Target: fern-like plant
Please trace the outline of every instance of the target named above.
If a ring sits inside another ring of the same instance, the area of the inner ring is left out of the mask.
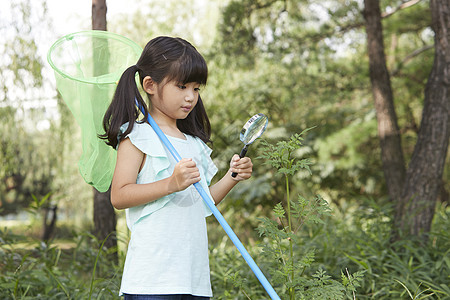
[[[309,268],[314,261],[314,250],[309,250],[304,253],[300,253],[301,241],[299,233],[305,225],[316,223],[323,223],[323,217],[330,215],[331,210],[327,202],[318,194],[312,199],[307,199],[299,194],[294,202],[291,198],[290,179],[299,171],[303,169],[311,173],[310,165],[312,164],[311,160],[298,158],[295,153],[302,145],[303,135],[308,129],[301,133],[292,135],[288,141],[280,141],[275,144],[271,144],[266,141],[262,141],[262,154],[259,158],[263,159],[275,169],[277,174],[283,175],[286,191],[286,199],[275,206],[273,211],[277,219],[262,218],[258,231],[260,235],[266,237],[266,241],[262,247],[264,255],[271,261],[275,262],[270,271],[274,285],[280,287],[280,296],[288,300],[303,299],[342,299],[347,295],[353,294],[362,278],[362,273],[356,273],[352,275],[342,276],[342,284],[328,276],[324,270],[320,269],[310,277],[306,276],[305,270]]]

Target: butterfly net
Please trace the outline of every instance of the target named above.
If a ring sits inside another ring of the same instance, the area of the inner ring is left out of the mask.
[[[104,133],[102,124],[103,116],[111,101],[116,87],[116,83],[125,69],[136,63],[142,51],[141,47],[132,41],[120,35],[104,31],[84,31],[67,35],[57,40],[49,50],[47,59],[54,71],[57,89],[81,128],[82,152],[79,162],[79,170],[84,180],[101,192],[107,191],[111,182],[116,160],[116,151],[97,136]]]

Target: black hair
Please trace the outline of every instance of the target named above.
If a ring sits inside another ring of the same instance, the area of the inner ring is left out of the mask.
[[[150,76],[152,80],[159,84],[166,78],[166,82],[175,81],[183,84],[191,82],[195,82],[202,85],[206,84],[208,72],[206,62],[199,52],[188,42],[180,38],[162,36],[153,39],[147,43],[137,63],[125,70],[119,81],[112,101],[104,116],[103,123],[105,134],[99,136],[109,145],[116,148],[120,126],[129,121],[128,129],[121,136],[126,136],[131,132],[134,122],[138,120],[140,113],[136,105],[135,98],[139,106],[144,108],[144,120],[138,121],[144,123],[149,113],[147,106],[138,89],[135,77],[138,71],[141,87],[145,77]],[[199,94],[198,102],[186,118],[177,120],[177,126],[181,132],[197,137],[206,143],[211,142],[210,138],[211,132],[210,123],[200,95]]]

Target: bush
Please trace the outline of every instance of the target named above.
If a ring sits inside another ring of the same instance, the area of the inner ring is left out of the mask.
[[[118,299],[120,268],[109,259],[94,237],[88,234],[78,234],[73,241],[75,246],[65,251],[54,245],[30,240],[26,237],[15,235],[5,228],[0,233],[0,240],[2,244],[0,248],[0,295],[9,299],[34,299],[38,298],[53,299]],[[100,276],[97,275],[100,269]]]
[[[295,201],[291,200],[289,179],[302,168],[310,171],[311,162],[307,159],[300,159],[293,154],[302,146],[302,133],[293,135],[289,140],[278,142],[274,145],[267,143],[263,143],[263,158],[284,177],[286,189],[285,201],[277,204],[273,211],[276,219],[264,218],[260,219],[261,224],[258,228],[259,235],[264,238],[261,247],[260,263],[270,276],[273,285],[282,299],[342,299],[354,293],[362,278],[363,270],[352,275],[347,271],[340,276],[341,282],[331,278],[322,267],[314,271],[310,271],[315,259],[315,250],[309,247],[308,236],[302,233],[307,228],[315,230],[318,224],[324,225],[322,218],[330,216],[330,209],[328,204],[319,194],[308,200],[299,195]],[[242,295],[249,299],[264,299],[264,294],[256,288],[259,283],[249,281],[251,277],[239,270],[229,270],[225,272],[219,267],[220,263],[226,265],[236,265],[235,256],[226,253],[225,257],[214,257],[223,261],[213,264],[221,271],[214,270],[215,288],[229,295],[228,282],[232,282]],[[223,258],[232,258],[233,261],[225,262]],[[221,282],[225,287],[220,287]]]

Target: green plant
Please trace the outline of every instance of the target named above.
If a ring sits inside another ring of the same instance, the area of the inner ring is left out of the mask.
[[[312,248],[302,253],[302,238],[300,233],[305,226],[324,223],[323,218],[330,215],[331,210],[327,202],[318,194],[312,199],[307,199],[300,194],[295,201],[291,200],[291,193],[290,178],[303,168],[311,173],[310,166],[312,162],[308,159],[299,158],[296,153],[302,145],[303,136],[309,129],[298,134],[294,134],[288,141],[280,141],[273,145],[263,140],[263,153],[260,157],[278,171],[276,172],[284,177],[286,192],[285,201],[277,204],[273,210],[276,220],[268,218],[261,218],[261,224],[258,228],[259,234],[266,238],[262,247],[265,257],[275,262],[270,268],[273,283],[282,286],[281,292],[288,295],[287,299],[342,299],[348,293],[354,293],[362,278],[362,271],[352,275],[342,276],[342,283],[332,279],[322,268],[309,277],[307,270],[314,261],[315,252]]]
[[[120,274],[121,266],[116,265],[108,259],[102,247],[103,243],[98,248],[99,243],[92,235],[85,233],[74,233],[72,247],[63,249],[56,244],[30,240],[27,236],[13,234],[10,230],[0,230],[0,295],[8,299],[105,299],[120,299],[118,295],[118,282],[120,282]],[[99,267],[101,267],[101,277],[97,275]]]
[[[425,290],[421,291],[419,290],[419,286],[416,290],[413,295],[406,285],[404,284],[400,281],[395,279],[395,281],[396,281],[403,286],[403,287],[407,292],[410,298],[414,300],[419,299],[424,299],[432,296],[434,294],[428,294],[421,296],[422,294],[430,289]]]

